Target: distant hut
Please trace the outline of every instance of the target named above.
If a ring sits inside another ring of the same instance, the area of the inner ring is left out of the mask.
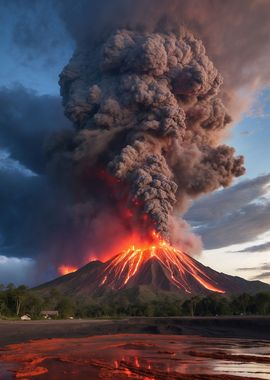
[[[48,319],[55,318],[59,316],[59,312],[56,310],[45,310],[41,311],[41,316],[42,316],[46,319]]]
[[[29,314],[24,314],[26,315],[23,315],[19,318],[24,321],[27,320],[31,320],[31,318]]]

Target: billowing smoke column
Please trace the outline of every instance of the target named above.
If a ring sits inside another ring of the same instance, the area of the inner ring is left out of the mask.
[[[113,215],[129,229],[134,225],[143,232],[153,228],[166,239],[171,239],[175,217],[179,218],[179,212],[184,211],[188,200],[230,184],[234,177],[244,174],[243,157],[234,157],[234,148],[218,144],[224,134],[224,130],[231,120],[219,95],[222,77],[206,54],[203,43],[182,27],[177,33],[145,32],[123,29],[117,30],[106,39],[95,45],[78,49],[60,75],[61,93],[66,114],[74,124],[75,132],[57,139],[51,147],[54,157],[61,152],[62,157],[68,158],[76,177],[77,184],[72,184],[74,194],[88,204],[97,204],[95,214],[102,213]]]

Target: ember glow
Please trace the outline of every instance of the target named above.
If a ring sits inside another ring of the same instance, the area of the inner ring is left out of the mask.
[[[178,249],[172,246],[166,241],[159,237],[156,232],[152,232],[152,242],[139,245],[133,245],[126,249],[116,256],[109,260],[103,272],[103,276],[100,282],[100,286],[105,285],[109,286],[113,289],[118,290],[129,285],[145,269],[145,264],[150,263],[152,259],[157,260],[173,285],[177,288],[181,289],[188,293],[192,293],[190,281],[196,282],[207,290],[224,294],[226,292],[220,289],[213,279],[211,279],[193,259],[185,253]]]
[[[73,266],[63,265],[62,265],[58,267],[58,273],[61,275],[68,275],[66,274],[72,273],[78,270],[78,268]]]

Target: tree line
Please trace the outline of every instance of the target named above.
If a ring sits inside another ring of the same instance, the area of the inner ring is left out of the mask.
[[[0,319],[7,318],[18,318],[22,315],[29,314],[32,319],[41,319],[41,310],[57,310],[59,314],[59,318],[66,318],[70,317],[81,318],[117,317],[134,316],[151,316],[155,317],[178,316],[209,316],[244,315],[270,315],[270,292],[266,293],[262,292],[252,295],[245,293],[228,297],[216,294],[205,296],[195,296],[184,299],[180,299],[174,295],[156,295],[150,299],[146,297],[136,296],[132,293],[108,294],[102,297],[95,298],[83,297],[76,297],[65,296],[55,289],[51,289],[49,293],[45,295],[30,289],[23,285],[17,287],[12,284],[6,286],[0,285]]]

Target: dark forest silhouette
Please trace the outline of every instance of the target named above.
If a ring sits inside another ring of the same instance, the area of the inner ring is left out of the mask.
[[[260,292],[254,295],[244,293],[239,295],[227,296],[216,294],[205,296],[192,296],[188,298],[180,298],[173,294],[149,294],[145,289],[137,288],[127,290],[115,295],[109,293],[100,298],[80,297],[72,297],[63,295],[57,290],[52,288],[49,294],[45,295],[40,294],[38,291],[32,290],[23,285],[16,287],[12,284],[5,286],[0,284],[0,319],[13,318],[18,318],[24,314],[29,314],[32,319],[41,319],[41,310],[58,310],[60,319],[69,317],[82,318],[111,317],[138,316],[160,317],[175,316],[214,316],[237,315],[270,315],[270,292]]]

